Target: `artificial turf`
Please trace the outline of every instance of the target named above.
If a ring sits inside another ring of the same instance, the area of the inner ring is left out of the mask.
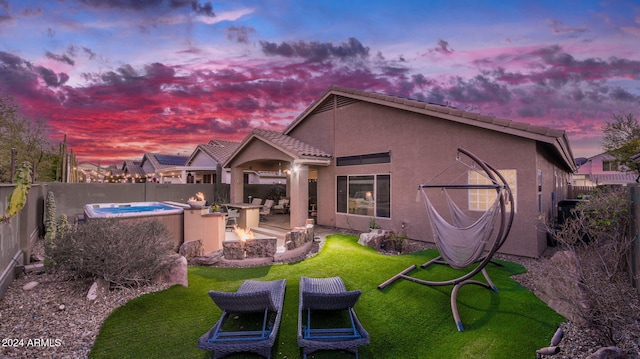
[[[487,271],[500,292],[495,292],[476,285],[464,285],[458,293],[458,308],[465,331],[458,332],[452,316],[450,302],[451,286],[429,287],[405,280],[399,280],[382,290],[377,289],[378,285],[413,264],[419,265],[438,255],[434,249],[396,256],[384,255],[357,243],[357,237],[344,235],[329,236],[321,252],[313,257],[296,263],[247,268],[189,267],[189,287],[175,286],[163,291],[142,296],[115,310],[104,323],[90,353],[90,358],[209,358],[212,354],[197,349],[198,338],[214,325],[221,313],[206,293],[210,290],[235,291],[245,279],[266,280],[287,279],[287,285],[281,327],[271,356],[275,358],[301,358],[297,343],[298,289],[300,277],[342,277],[348,289],[361,289],[363,293],[354,310],[371,337],[371,343],[359,349],[360,358],[534,358],[536,349],[547,346],[557,327],[565,319],[509,276],[526,271],[523,266],[514,263],[498,261],[501,265],[488,264]],[[444,266],[431,266],[426,269],[416,269],[410,274],[420,278],[437,281],[457,278],[462,272]],[[318,352],[307,356],[311,358],[354,358],[352,354],[344,352]],[[227,358],[257,358],[252,354],[233,354]]]

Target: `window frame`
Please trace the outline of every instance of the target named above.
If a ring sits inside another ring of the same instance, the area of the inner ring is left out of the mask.
[[[373,174],[358,174],[336,175],[336,195],[335,202],[336,213],[345,215],[391,219],[391,185],[391,175],[388,173],[377,173]],[[350,204],[350,200],[355,200],[356,198],[351,196],[350,192],[351,182],[351,178],[355,179],[358,177],[372,177],[372,189],[373,205],[372,214],[360,214],[351,212]],[[386,181],[389,185],[386,189],[387,193],[380,194],[381,187],[379,186]],[[387,199],[389,201],[381,202]]]

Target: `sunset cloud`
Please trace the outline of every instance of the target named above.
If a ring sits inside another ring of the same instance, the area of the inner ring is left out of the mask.
[[[136,1],[131,0],[43,2],[28,0],[17,6],[0,0],[0,91],[14,97],[27,115],[48,120],[54,144],[64,136],[80,159],[116,163],[125,159],[140,158],[146,152],[186,153],[214,138],[239,141],[255,127],[280,131],[332,85],[406,97],[509,119],[566,130],[577,155],[597,154],[602,125],[616,112],[633,112],[640,118],[640,49],[629,44],[637,43],[637,18],[622,9],[611,9],[597,3],[588,3],[592,11],[570,12],[566,8],[548,9],[541,15],[525,13],[513,22],[541,24],[536,28],[497,22],[512,5],[502,5],[487,9],[495,19],[486,21],[439,3],[439,15],[416,6],[397,6],[393,14],[403,13],[397,20],[384,8],[372,3],[366,12],[338,2],[303,3],[280,9],[272,5],[176,0]],[[617,19],[623,26],[615,28],[603,19]]]

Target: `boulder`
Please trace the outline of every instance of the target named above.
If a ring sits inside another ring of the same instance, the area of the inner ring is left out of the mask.
[[[188,259],[188,264],[194,266],[212,266],[217,264],[220,260],[222,256],[222,250],[218,250],[201,256],[197,256],[190,259]]]
[[[98,297],[106,295],[108,293],[110,286],[109,282],[102,278],[97,278],[91,286],[86,296],[87,300],[91,301],[95,301]]]
[[[178,284],[188,288],[188,279],[187,275],[188,265],[187,259],[181,255],[176,257],[176,259],[172,267],[161,277],[163,282],[172,285]]]
[[[358,242],[360,245],[367,246],[377,249],[380,249],[382,244],[391,240],[391,236],[392,232],[388,230],[380,229],[373,229],[369,232],[361,233]]]
[[[178,253],[186,258],[188,262],[194,257],[203,256],[205,252],[203,243],[201,239],[196,239],[198,240],[187,241],[182,244],[179,249]]]
[[[587,312],[589,307],[586,293],[581,284],[583,280],[580,275],[579,269],[580,265],[579,260],[574,252],[566,251],[558,251],[550,258],[551,266],[560,270],[564,276],[556,278],[552,281],[540,281],[534,291],[535,294],[551,308],[568,319],[585,326],[585,320],[581,314]]]
[[[617,347],[612,346],[610,347],[604,347],[599,349],[594,353],[588,356],[586,359],[627,359],[629,358],[625,352],[621,349]]]

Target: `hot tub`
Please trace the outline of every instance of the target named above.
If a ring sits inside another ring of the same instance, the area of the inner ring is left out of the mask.
[[[86,220],[113,219],[131,223],[152,220],[156,220],[163,224],[169,231],[174,248],[177,251],[183,242],[184,236],[184,208],[177,203],[157,202],[132,202],[128,203],[101,203],[85,204],[84,209]]]
[[[104,218],[141,217],[183,213],[183,208],[178,206],[162,202],[132,202],[128,203],[102,203],[86,204],[84,207],[84,211],[87,218]]]

